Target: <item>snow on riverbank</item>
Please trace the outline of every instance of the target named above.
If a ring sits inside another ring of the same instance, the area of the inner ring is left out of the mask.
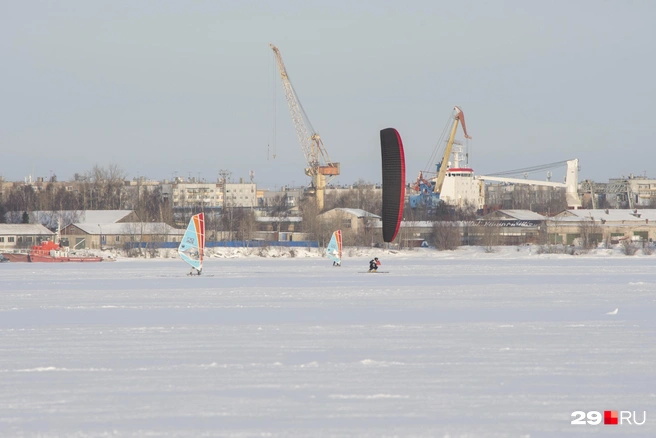
[[[656,252],[651,245],[644,250],[640,247],[634,254],[629,256],[625,254],[621,246],[584,250],[578,248],[557,246],[521,245],[523,246],[499,246],[488,248],[477,246],[463,246],[451,251],[439,251],[432,248],[418,248],[399,250],[363,247],[345,247],[343,253],[344,259],[353,258],[357,259],[378,257],[395,258],[423,258],[452,259],[459,258],[468,259],[472,258],[485,259],[543,258],[547,259],[558,258],[583,257],[605,258],[610,257],[656,257]],[[325,248],[255,247],[243,248],[217,247],[206,249],[206,258],[231,259],[248,257],[281,258],[325,258]],[[112,251],[103,251],[99,254],[106,258],[119,260],[126,259],[169,259],[178,258],[177,249],[162,249],[157,251],[154,257],[145,251],[145,257],[127,257],[120,252]]]

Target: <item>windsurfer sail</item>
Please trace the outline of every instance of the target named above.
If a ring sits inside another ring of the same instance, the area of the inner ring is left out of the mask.
[[[342,256],[342,234],[341,230],[336,230],[332,235],[332,237],[326,249],[327,256],[333,261],[333,266],[341,266]]]
[[[205,236],[204,213],[200,213],[192,216],[186,231],[179,246],[178,251],[181,258],[192,267],[190,275],[194,275],[194,269],[199,276],[201,274],[205,244]]]

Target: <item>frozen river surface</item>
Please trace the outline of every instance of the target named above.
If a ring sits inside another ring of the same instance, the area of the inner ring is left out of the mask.
[[[511,256],[472,253],[451,257],[416,252],[383,256],[383,274],[363,274],[368,259],[347,259],[342,268],[333,268],[325,258],[245,258],[208,260],[203,277],[186,277],[188,270],[180,260],[131,260],[87,265],[7,263],[0,265],[0,436],[125,436],[180,437],[221,436],[248,437],[385,437],[506,437],[656,436],[656,257]],[[571,425],[573,411],[635,410],[639,419],[646,410],[646,424],[609,426]]]

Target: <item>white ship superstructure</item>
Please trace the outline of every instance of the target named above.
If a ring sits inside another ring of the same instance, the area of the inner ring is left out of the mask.
[[[462,163],[463,152],[461,145],[454,145],[452,154],[453,158],[453,163],[449,162],[442,188],[440,195],[440,199],[450,206],[463,207],[467,205],[471,205],[478,209],[482,209],[485,201],[484,190],[484,183],[475,177],[473,169]]]

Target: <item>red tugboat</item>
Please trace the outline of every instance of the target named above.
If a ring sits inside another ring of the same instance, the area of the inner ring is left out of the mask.
[[[11,262],[101,262],[104,258],[97,256],[88,256],[70,255],[68,246],[63,247],[59,244],[60,240],[59,221],[57,230],[53,240],[48,240],[36,245],[32,246],[29,251],[21,252],[3,253],[1,254]]]
[[[70,255],[67,247],[61,247],[60,245],[48,240],[38,245],[32,247],[27,257],[26,261],[33,262],[99,262],[103,261],[103,257],[93,256],[84,256]]]

